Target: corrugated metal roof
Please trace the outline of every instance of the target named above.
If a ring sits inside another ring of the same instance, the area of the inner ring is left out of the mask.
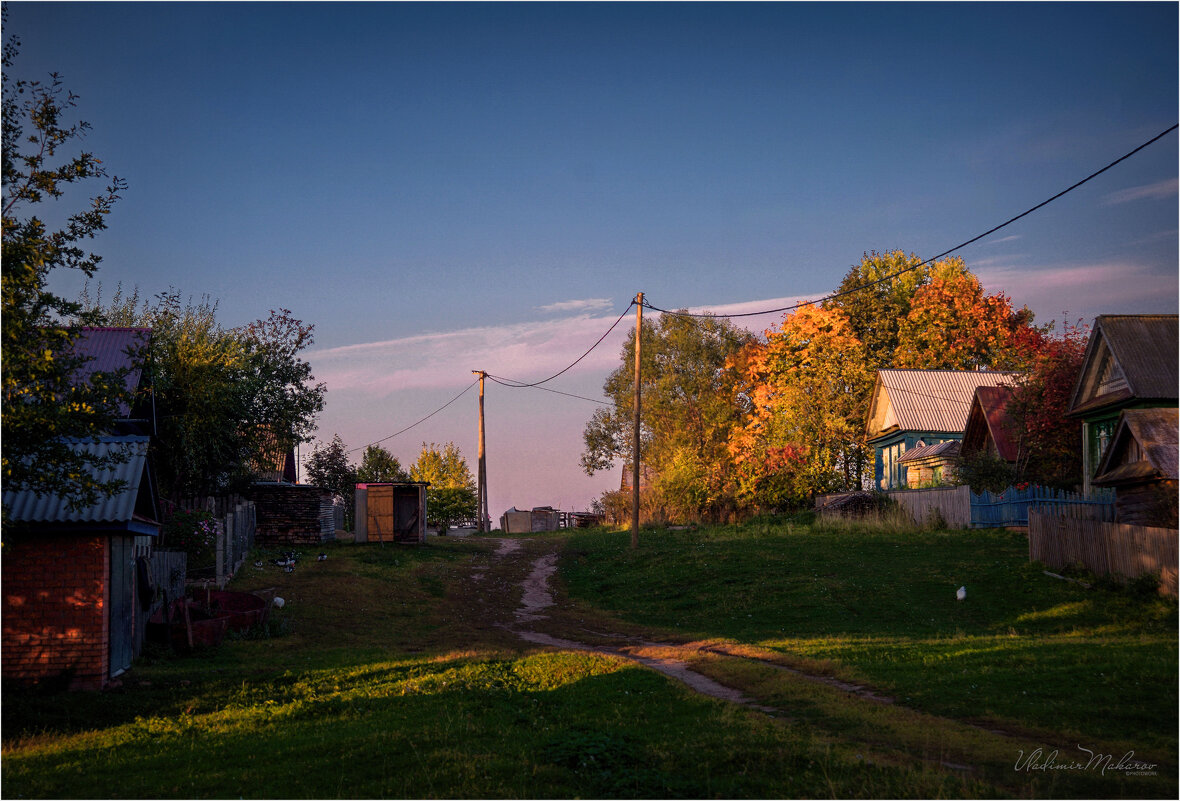
[[[151,336],[151,328],[99,327],[84,327],[74,345],[74,352],[89,359],[78,371],[75,380],[85,383],[93,373],[129,369],[124,385],[130,392],[140,384],[143,360],[138,354],[147,346]],[[120,403],[119,416],[126,419],[130,413],[129,403]]]
[[[10,521],[34,523],[127,523],[133,519],[138,494],[147,456],[149,438],[142,436],[102,437],[96,440],[80,441],[70,444],[76,451],[105,456],[121,452],[129,452],[130,456],[125,462],[106,469],[97,470],[92,473],[99,482],[121,480],[127,483],[125,489],[115,496],[99,500],[95,505],[75,511],[69,509],[68,504],[57,494],[39,496],[30,490],[4,490],[3,505]]]
[[[868,424],[870,438],[894,427],[890,425],[874,430],[874,422],[882,403],[888,403],[899,430],[961,433],[965,427],[975,390],[981,386],[995,386],[1012,384],[1020,374],[1014,372],[890,369],[879,370],[870,405]]]
[[[1082,368],[1075,384],[1069,414],[1079,414],[1132,400],[1176,400],[1178,395],[1180,352],[1180,317],[1174,315],[1101,315],[1097,317],[1087,347]],[[1097,394],[1099,361],[1104,349],[1110,353],[1126,382],[1126,388],[1106,394]]]
[[[960,442],[955,440],[928,445],[924,445],[909,449],[898,459],[898,463],[918,460],[929,457],[950,457],[959,455]]]

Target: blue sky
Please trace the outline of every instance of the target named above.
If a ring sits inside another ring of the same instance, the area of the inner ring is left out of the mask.
[[[1177,4],[522,4],[114,4],[12,2],[5,32],[24,41],[14,72],[25,78],[57,71],[80,97],[78,114],[94,126],[86,145],[130,185],[95,248],[105,258],[99,277],[106,295],[119,283],[149,296],[170,287],[218,299],[226,324],[241,324],[282,306],[317,326],[312,365],[330,389],[320,434],[360,448],[437,409],[470,382],[472,368],[532,381],[568,365],[606,329],[639,290],[660,307],[752,309],[830,292],[865,251],[896,249],[932,256],[1045,199],[1177,122]],[[987,285],[1048,319],[1177,309],[1177,136],[1173,134],[1088,185],[960,254]],[[618,480],[618,471],[587,479],[576,466],[590,403],[548,393],[492,387],[487,391],[491,511],[545,504],[579,508]],[[411,462],[421,442],[453,440],[475,462],[475,397],[473,392],[425,424],[385,444]],[[550,387],[596,397],[626,335],[622,325],[600,350]],[[750,322],[758,330],[777,322],[773,315]]]

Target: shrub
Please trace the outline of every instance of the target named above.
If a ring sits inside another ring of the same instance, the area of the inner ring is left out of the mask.
[[[165,523],[162,530],[161,545],[163,549],[184,551],[187,555],[188,571],[190,575],[196,571],[215,568],[217,538],[219,531],[219,523],[210,512],[203,510],[177,511]]]

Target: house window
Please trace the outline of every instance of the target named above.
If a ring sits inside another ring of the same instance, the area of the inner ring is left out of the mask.
[[[1113,435],[1117,420],[1111,419],[1090,424],[1093,462],[1089,465],[1091,476],[1095,475],[1097,468],[1103,457]]]

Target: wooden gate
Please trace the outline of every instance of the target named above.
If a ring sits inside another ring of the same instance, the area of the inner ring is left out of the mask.
[[[366,515],[368,538],[369,542],[393,542],[394,500],[393,485],[370,485],[368,489]]]

